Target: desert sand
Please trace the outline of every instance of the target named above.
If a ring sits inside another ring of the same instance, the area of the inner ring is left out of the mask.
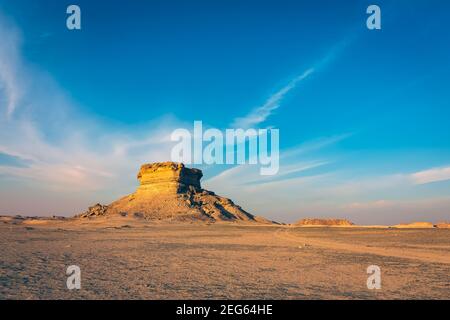
[[[41,220],[35,223],[7,218],[0,220],[1,261],[0,266],[0,299],[254,299],[450,299],[450,229],[388,229],[323,227],[309,228],[258,224],[157,222],[133,217],[100,217],[95,219]],[[65,269],[70,265],[78,265],[81,269],[81,290],[67,290]],[[370,291],[366,285],[368,265],[378,265],[382,272],[382,289]]]

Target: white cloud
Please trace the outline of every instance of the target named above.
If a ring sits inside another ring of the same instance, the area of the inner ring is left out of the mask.
[[[434,182],[449,180],[450,180],[450,167],[444,167],[442,168],[434,168],[418,172],[411,174],[412,181],[416,184],[426,184]]]

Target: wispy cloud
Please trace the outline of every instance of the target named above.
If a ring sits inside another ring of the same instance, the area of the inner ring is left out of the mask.
[[[268,210],[277,204],[280,206],[280,200],[287,208],[292,200],[297,198],[300,191],[314,183],[324,180],[329,174],[325,167],[334,161],[331,159],[322,159],[315,153],[320,150],[337,143],[351,135],[340,135],[331,137],[318,139],[281,152],[280,157],[283,161],[280,166],[279,173],[274,176],[266,177],[260,175],[257,166],[247,165],[235,166],[221,172],[204,182],[205,187],[209,188],[234,199],[239,199],[245,195],[245,202],[258,208],[264,207]],[[266,205],[260,204],[268,199],[277,199]],[[311,159],[306,161],[308,155]],[[310,190],[306,193],[310,194]]]
[[[271,96],[263,105],[256,108],[244,117],[240,117],[235,119],[232,126],[236,128],[244,128],[257,127],[261,123],[265,121],[275,110],[279,108],[280,104],[285,96],[287,94],[293,89],[302,81],[309,77],[315,70],[311,68],[304,72],[304,73],[290,81],[287,85]]]
[[[357,223],[382,224],[392,224],[413,220],[436,221],[441,220],[448,216],[450,208],[448,194],[444,187],[434,186],[434,198],[425,193],[420,185],[431,182],[449,180],[449,168],[434,168],[412,173],[402,172],[386,174],[381,173],[375,174],[371,170],[355,172],[352,168],[333,167],[331,159],[304,161],[312,155],[316,157],[318,151],[338,143],[340,139],[325,138],[305,143],[280,155],[291,162],[281,165],[279,177],[261,178],[247,166],[233,167],[207,181],[206,184],[219,192],[238,200],[245,200],[246,208],[254,213],[285,221],[294,221],[300,218],[309,216],[322,217],[345,217]]]
[[[247,128],[256,127],[267,120],[273,113],[276,110],[280,107],[282,101],[288,93],[294,89],[303,81],[310,77],[314,72],[322,70],[337,58],[338,56],[350,42],[350,40],[346,39],[337,44],[329,50],[326,55],[316,62],[313,67],[309,68],[300,75],[291,80],[286,86],[282,88],[267,99],[267,101],[261,106],[254,109],[244,117],[239,117],[234,120],[231,127],[238,128]]]
[[[204,182],[208,185],[216,184],[219,185],[232,185],[236,187],[258,185],[270,183],[276,181],[280,181],[292,179],[297,174],[316,168],[323,166],[329,163],[328,161],[322,161],[319,160],[315,161],[300,161],[286,165],[281,167],[278,174],[274,176],[261,176],[257,166],[247,165],[238,165],[223,171]]]
[[[174,118],[161,116],[157,119],[149,119],[146,126],[133,127],[96,120],[94,115],[80,113],[79,108],[47,73],[29,65],[23,58],[20,48],[20,32],[0,15],[0,174],[2,178],[0,187],[3,191],[12,180],[20,188],[31,187],[30,193],[40,194],[41,199],[48,199],[37,206],[32,214],[49,214],[49,208],[59,214],[73,214],[76,209],[69,207],[60,199],[67,199],[73,192],[84,199],[78,203],[80,210],[93,201],[108,201],[117,196],[132,191],[136,185],[135,174],[139,165],[146,162],[167,160],[172,146],[169,140],[172,129],[185,125]],[[0,192],[0,212],[10,212],[12,207],[19,211],[29,205],[22,200],[22,193],[9,194]],[[96,191],[100,198],[92,197],[92,191]]]
[[[411,177],[414,183],[419,185],[422,184],[427,184],[429,183],[441,181],[450,180],[450,167],[443,167],[441,168],[434,168],[418,172],[411,174]]]
[[[310,153],[321,149],[331,145],[336,144],[352,136],[354,133],[345,133],[343,134],[334,135],[326,137],[321,137],[301,144],[292,148],[285,150],[282,155],[282,158],[296,157],[306,153]]]
[[[18,49],[20,45],[20,36],[18,30],[9,24],[5,17],[0,12],[0,37],[1,41],[0,50],[0,107],[2,104],[5,108],[7,118],[11,117],[17,106],[21,97],[22,93],[19,86],[18,75],[20,72],[20,64],[18,60]]]

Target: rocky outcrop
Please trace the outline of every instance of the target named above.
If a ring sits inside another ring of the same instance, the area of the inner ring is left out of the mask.
[[[434,227],[433,223],[429,222],[412,222],[414,223],[403,224],[399,224],[392,227],[397,228],[414,228],[421,229],[434,228]]]
[[[294,225],[299,226],[350,226],[354,225],[351,221],[344,219],[318,219],[314,218],[312,219],[306,218],[308,219],[303,219],[295,223]]]
[[[106,206],[97,204],[79,216],[84,218],[113,215],[141,218],[149,220],[163,220],[192,221],[199,220],[212,222],[217,221],[233,221],[272,223],[262,217],[255,217],[227,198],[219,196],[212,192],[201,188],[202,171],[198,169],[192,169],[185,167],[182,163],[165,162],[161,163],[146,164],[141,167],[137,176],[140,184],[135,193],[124,197]]]
[[[437,228],[446,229],[450,229],[450,222],[439,222],[434,226]]]
[[[109,206],[102,205],[97,203],[97,204],[88,208],[88,210],[78,215],[78,217],[86,218],[91,217],[101,216],[105,214],[108,207]]]

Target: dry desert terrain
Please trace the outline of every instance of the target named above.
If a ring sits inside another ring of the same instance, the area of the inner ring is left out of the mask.
[[[402,229],[343,227],[319,227],[309,228],[269,225],[222,223],[157,223],[133,218],[69,220],[40,220],[20,221],[4,218],[0,223],[0,299],[450,299],[450,229]],[[81,290],[68,290],[66,286],[66,267],[77,264],[81,269]],[[382,289],[369,291],[366,284],[368,275],[366,271],[369,265],[378,265],[382,272]]]

